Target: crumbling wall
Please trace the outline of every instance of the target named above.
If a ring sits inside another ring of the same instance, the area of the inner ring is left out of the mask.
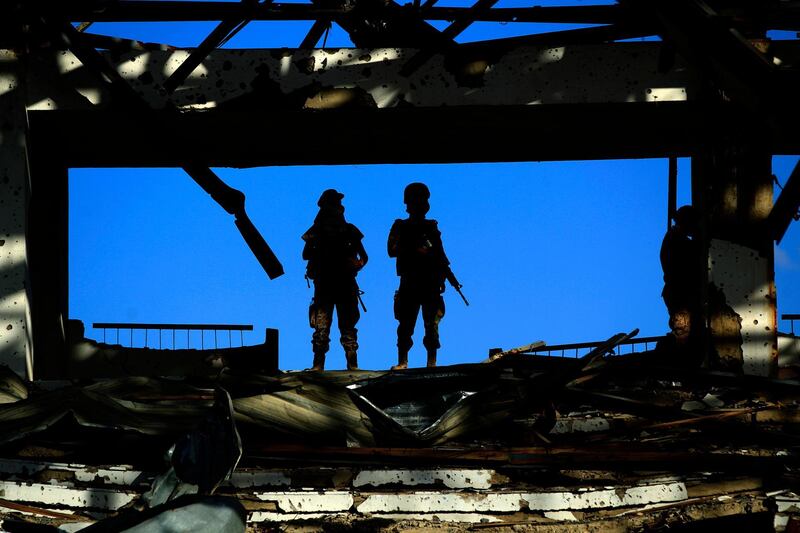
[[[658,71],[659,43],[620,43],[611,45],[579,45],[560,47],[521,47],[501,52],[452,56],[436,55],[408,76],[400,72],[418,50],[397,48],[301,50],[291,49],[253,50],[215,50],[170,97],[171,103],[182,109],[219,109],[238,110],[263,109],[325,109],[351,107],[412,107],[526,105],[684,101],[691,98],[693,79],[688,70],[679,64],[668,72]],[[31,88],[29,105],[31,110],[86,109],[110,104],[109,94],[71,52],[46,51],[32,58],[29,82]],[[120,54],[106,54],[121,75],[155,108],[163,107],[168,97],[162,84],[190,54],[190,50],[138,50]]]
[[[8,366],[20,376],[31,376],[30,305],[29,287],[26,282],[27,274],[26,221],[29,190],[28,179],[26,120],[23,75],[19,59],[14,51],[0,50],[0,363]]]
[[[710,307],[712,334],[720,343],[718,350],[721,359],[735,359],[737,349],[741,352],[744,374],[768,376],[774,373],[777,362],[775,303],[771,288],[774,277],[769,260],[754,249],[719,239],[711,239],[709,253],[709,280],[724,296],[726,304]],[[725,306],[729,307],[734,313],[725,312]],[[741,343],[737,338],[740,334]]]

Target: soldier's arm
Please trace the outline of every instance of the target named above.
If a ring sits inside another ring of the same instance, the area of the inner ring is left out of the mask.
[[[362,242],[357,240],[356,252],[360,263],[360,268],[362,268],[367,264],[368,260],[368,256],[366,252]]]
[[[316,241],[313,234],[311,230],[310,230],[305,233],[301,237],[304,242],[304,247],[302,253],[302,260],[309,260],[313,257],[314,251],[316,247]]]
[[[388,255],[393,258],[397,257],[399,252],[400,242],[400,227],[401,221],[397,219],[390,230],[387,245]]]

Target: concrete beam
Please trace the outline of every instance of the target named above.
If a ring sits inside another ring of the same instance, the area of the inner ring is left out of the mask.
[[[584,489],[576,491],[504,492],[479,494],[448,492],[419,492],[399,494],[369,494],[357,508],[360,513],[430,512],[496,512],[543,511],[557,511],[608,508],[680,501],[688,498],[685,485],[681,481],[648,486],[605,489]]]
[[[28,166],[28,138],[24,73],[18,57],[13,51],[0,50],[0,363],[8,366],[20,376],[32,378],[31,307],[31,295],[28,280],[28,253],[26,237],[27,230],[28,200],[30,194]]]
[[[353,481],[353,486],[357,488],[368,487],[379,487],[387,485],[415,486],[422,485],[440,485],[452,489],[489,489],[499,480],[506,479],[492,470],[478,469],[473,470],[459,469],[411,470],[405,469],[401,470],[391,469],[389,470],[365,470],[358,473]]]
[[[77,488],[60,485],[55,485],[9,481],[0,481],[0,488],[4,499],[16,502],[24,502],[47,506],[114,511],[128,504],[138,497],[139,493],[126,491],[95,488]]]
[[[208,55],[169,99],[177,108],[197,110],[219,108],[246,110],[306,109],[468,106],[533,105],[576,103],[615,103],[685,101],[695,98],[695,78],[681,63],[668,72],[659,72],[660,43],[645,42],[566,46],[520,46],[509,50],[471,49],[469,54],[437,54],[408,77],[399,74],[419,50],[403,48],[300,50],[296,49],[254,50],[216,50]],[[70,52],[47,50],[31,58],[28,83],[34,90],[28,103],[30,110],[95,109],[110,106],[111,96]],[[127,53],[108,55],[119,73],[155,108],[165,107],[168,96],[163,84],[191,54],[191,50],[134,50]],[[795,51],[789,50],[786,61],[790,63]]]

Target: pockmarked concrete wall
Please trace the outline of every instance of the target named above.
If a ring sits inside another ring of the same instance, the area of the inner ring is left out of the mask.
[[[777,341],[776,306],[774,290],[774,272],[771,260],[752,248],[720,239],[712,239],[709,248],[709,281],[724,295],[726,302],[739,317],[741,326],[742,370],[746,375],[774,376],[777,370]]]
[[[26,226],[28,190],[27,132],[23,71],[17,56],[14,52],[0,49],[0,364],[7,365],[20,376],[31,377],[31,332],[29,287],[26,282],[27,277]]]
[[[504,52],[463,54],[457,57],[436,55],[408,76],[399,72],[418,51],[398,48],[302,50],[282,49],[256,50],[215,50],[170,97],[163,89],[163,83],[191,53],[187,50],[156,50],[107,55],[118,71],[155,108],[163,107],[168,101],[182,109],[228,108],[232,110],[273,108],[324,109],[354,106],[382,108],[405,106],[473,106],[684,101],[692,98],[694,82],[688,70],[679,62],[667,72],[658,72],[660,43],[643,42],[608,45],[579,45],[560,47],[522,47]],[[89,71],[69,52],[42,52],[32,59],[29,74],[30,110],[87,109],[108,104],[109,96]]]

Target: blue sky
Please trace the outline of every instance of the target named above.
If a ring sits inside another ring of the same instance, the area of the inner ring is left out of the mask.
[[[649,160],[447,165],[384,165],[215,169],[225,181],[246,193],[248,213],[284,264],[286,276],[270,281],[242,240],[230,216],[178,169],[73,169],[70,173],[70,315],[89,324],[100,321],[134,322],[249,323],[256,331],[245,334],[245,344],[261,342],[265,326],[281,331],[281,367],[288,370],[310,366],[310,333],[306,311],[313,291],[305,287],[301,234],[312,224],[320,191],[334,187],[345,194],[346,217],[363,231],[370,262],[359,278],[368,310],[359,323],[360,363],[365,368],[385,368],[396,360],[392,295],[398,284],[393,262],[386,256],[386,238],[393,219],[405,217],[401,190],[412,181],[425,181],[432,191],[430,217],[440,221],[445,247],[472,306],[467,308],[450,287],[445,294],[447,314],[442,323],[441,364],[481,360],[492,347],[510,348],[543,339],[550,344],[597,340],[638,327],[644,337],[667,332],[667,317],[660,295],[662,283],[657,251],[666,226],[667,160]],[[800,230],[795,223],[775,253],[779,313],[800,312]],[[213,22],[181,25],[97,24],[90,31],[184,46],[196,45],[214,26]],[[228,43],[228,47],[297,46],[310,23],[253,23]],[[679,205],[689,202],[690,162],[682,159],[679,166]],[[512,25],[486,24],[465,35],[468,40],[506,33]],[[775,157],[773,170],[783,184],[798,158]],[[335,327],[327,368],[343,368],[344,360]],[[419,326],[410,360],[413,367],[424,363]],[[346,46],[346,34],[333,30],[327,45]],[[87,327],[87,334],[96,338],[103,333]],[[443,0],[439,5],[467,5]],[[207,334],[205,344],[213,344],[213,335]],[[532,5],[517,1],[500,5]],[[142,334],[133,343],[143,344]]]

